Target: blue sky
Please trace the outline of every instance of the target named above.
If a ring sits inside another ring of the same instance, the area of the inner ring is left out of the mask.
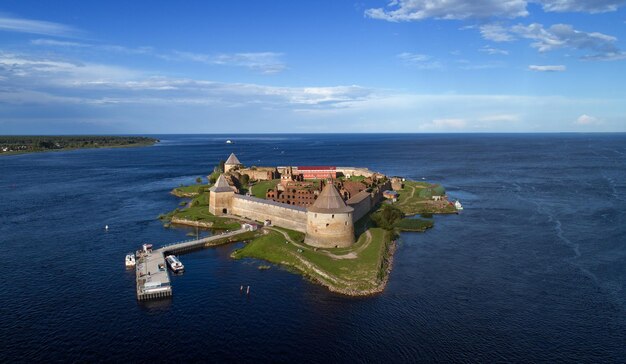
[[[508,0],[284,1],[167,2],[163,1],[49,1],[5,0],[0,5],[0,134],[139,133],[332,132],[497,132],[626,131],[626,0]]]

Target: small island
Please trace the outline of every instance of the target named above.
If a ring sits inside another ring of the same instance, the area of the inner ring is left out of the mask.
[[[150,146],[160,141],[158,139],[140,136],[0,136],[0,155],[9,155],[38,152],[75,150],[76,149],[99,148],[128,147]]]
[[[457,213],[457,207],[449,201],[441,185],[408,180],[398,176],[389,176],[365,168],[324,166],[246,167],[232,153],[226,161],[221,161],[207,178],[208,184],[199,176],[195,185],[175,187],[171,194],[185,199],[177,209],[159,217],[167,228],[176,223],[216,230],[236,230],[244,226],[255,233],[245,233],[246,243],[243,248],[233,251],[231,257],[235,259],[253,258],[286,267],[335,292],[352,296],[360,296],[378,293],[384,289],[392,266],[398,233],[402,231],[422,232],[434,226],[432,215]],[[224,242],[243,241],[234,237]],[[260,270],[269,269],[264,264]]]

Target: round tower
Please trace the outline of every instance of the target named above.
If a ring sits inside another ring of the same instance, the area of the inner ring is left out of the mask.
[[[348,247],[354,243],[353,208],[346,205],[333,183],[328,183],[324,188],[314,203],[307,208],[307,225],[305,243],[309,245],[323,248]]]
[[[209,198],[209,212],[214,215],[223,215],[231,213],[231,206],[232,200],[234,193],[233,189],[231,188],[223,174],[221,174],[218,178],[215,184],[209,189],[210,193]]]

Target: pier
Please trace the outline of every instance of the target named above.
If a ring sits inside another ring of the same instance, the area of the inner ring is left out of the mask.
[[[230,238],[248,231],[248,229],[243,228],[230,232],[199,239],[179,242],[167,245],[149,252],[141,251],[137,253],[135,270],[136,272],[136,294],[139,301],[172,296],[172,290],[167,265],[165,260],[165,256],[171,254],[182,254],[208,246],[215,242],[223,239]]]

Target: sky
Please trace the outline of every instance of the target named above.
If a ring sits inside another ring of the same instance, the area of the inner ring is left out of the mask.
[[[626,132],[626,0],[381,0],[359,1],[338,0],[302,1],[283,0],[261,1],[54,1],[4,0],[0,4],[0,134],[284,133],[383,132]]]

